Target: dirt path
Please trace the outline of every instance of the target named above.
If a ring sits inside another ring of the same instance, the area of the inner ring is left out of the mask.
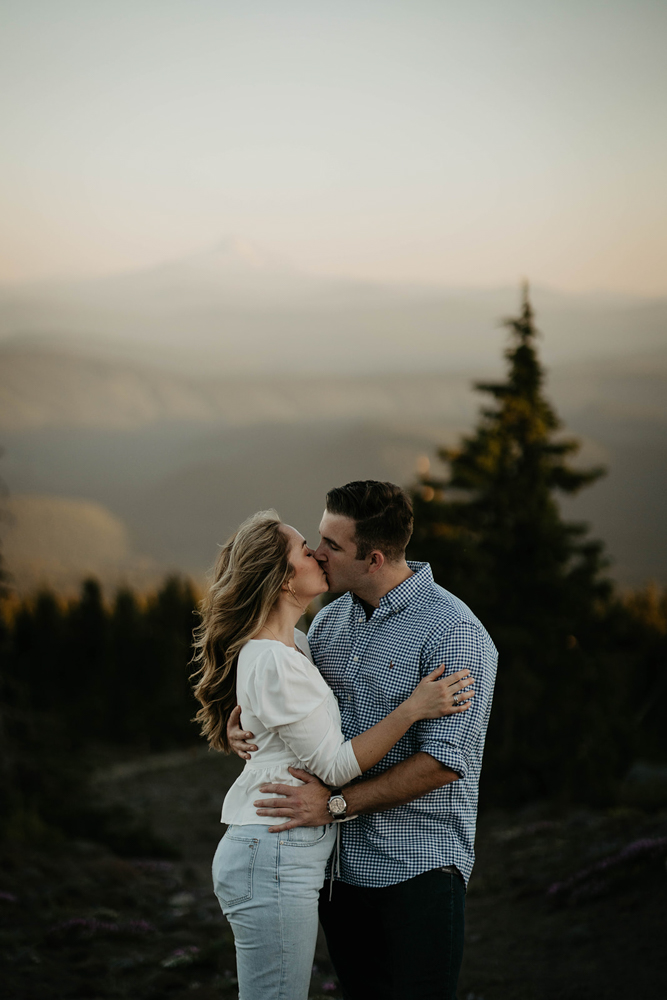
[[[50,841],[41,848],[7,848],[0,873],[0,955],[4,996],[11,1000],[235,1000],[237,994],[232,936],[211,890],[210,863],[222,830],[219,820],[222,799],[241,766],[237,759],[196,750],[115,764],[98,777],[95,793],[110,802],[122,803],[180,853],[180,861],[144,856],[120,858],[90,841]],[[667,813],[627,809],[609,813],[585,811],[558,817],[545,808],[483,815],[478,832],[478,858],[467,896],[466,949],[458,1000],[660,1000],[667,995],[667,966],[664,941],[667,922]],[[340,998],[323,943],[319,945],[310,998]]]
[[[211,879],[211,862],[224,828],[220,822],[222,803],[228,789],[242,769],[243,764],[238,758],[208,751],[204,748],[168,754],[162,754],[124,763],[107,769],[98,776],[98,786],[109,800],[119,801],[131,808],[144,818],[161,838],[174,845],[188,867],[192,884],[200,893],[212,896]],[[316,952],[311,997],[322,996],[321,985],[330,986],[336,981],[321,928]],[[335,1000],[337,993],[329,988],[324,994]]]
[[[242,762],[237,758],[198,748],[179,752],[153,755],[113,766],[98,774],[96,784],[107,799],[124,803],[146,819],[156,833],[176,848],[184,859],[196,872],[200,884],[210,887],[211,860],[223,831],[220,821],[222,802],[228,789],[242,769]]]
[[[654,841],[667,835],[667,814],[627,809],[609,813],[583,811],[557,817],[545,810],[535,810],[482,816],[478,834],[478,860],[468,893],[466,951],[459,993],[462,1000],[535,1000],[539,998],[653,1000],[667,994],[667,963],[663,957],[667,915],[667,846],[654,857],[640,855],[593,876],[573,900],[565,893],[550,899],[548,888],[641,840]],[[210,885],[210,860],[220,835],[219,812],[224,793],[239,771],[238,760],[204,752],[189,759],[147,761],[140,773],[127,773],[116,777],[116,791],[133,807],[144,812],[161,835],[175,843],[193,870],[202,889]],[[316,961],[331,979],[325,946],[321,943]]]

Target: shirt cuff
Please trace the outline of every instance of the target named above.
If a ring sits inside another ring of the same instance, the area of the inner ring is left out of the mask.
[[[467,777],[468,764],[465,756],[457,746],[436,740],[422,742],[419,747],[419,751],[430,755],[439,762],[458,774],[461,779]]]

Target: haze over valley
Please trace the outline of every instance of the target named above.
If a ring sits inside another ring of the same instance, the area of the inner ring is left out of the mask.
[[[137,360],[184,374],[225,376],[306,373],[368,374],[430,371],[455,372],[497,369],[505,338],[498,321],[517,310],[518,286],[483,289],[379,282],[311,274],[245,239],[230,236],[211,249],[149,268],[88,280],[14,284],[0,287],[0,341],[18,345],[53,346],[100,356]],[[564,293],[536,286],[531,293],[545,337],[541,346],[545,361],[550,364],[611,357],[664,347],[667,327],[667,299],[604,293]]]
[[[94,573],[109,584],[151,585],[166,571],[188,572],[200,582],[220,543],[247,514],[272,505],[314,541],[326,489],[353,478],[383,478],[409,485],[427,456],[437,466],[436,450],[471,427],[484,398],[471,390],[473,381],[500,375],[506,334],[498,322],[518,309],[518,289],[460,290],[356,282],[301,273],[244,241],[227,240],[216,249],[187,260],[115,278],[5,289],[0,296],[0,441],[5,449],[1,473],[10,490],[10,520],[2,530],[7,561],[19,590],[47,581],[71,590],[85,573]],[[611,295],[567,295],[537,288],[532,295],[542,336],[540,350],[549,367],[548,391],[569,431],[583,438],[582,462],[608,465],[609,476],[566,506],[568,516],[589,521],[614,558],[612,574],[624,585],[667,579],[667,535],[661,511],[666,486],[667,396],[667,302]]]

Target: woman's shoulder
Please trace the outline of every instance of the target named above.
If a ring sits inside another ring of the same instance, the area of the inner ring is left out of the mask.
[[[307,636],[304,632],[296,628],[294,630],[294,637],[296,646],[306,655],[311,662],[314,662]]]
[[[267,639],[254,639],[248,641],[242,648],[239,654],[238,668],[246,672],[270,673],[274,672],[283,673],[302,673],[311,665],[305,656],[297,649],[293,649],[278,641]]]
[[[319,672],[306,655],[279,642],[271,640],[250,640],[242,649],[239,656],[237,676],[237,696],[246,698],[254,712],[267,728],[292,723],[307,716],[327,698],[329,690]]]

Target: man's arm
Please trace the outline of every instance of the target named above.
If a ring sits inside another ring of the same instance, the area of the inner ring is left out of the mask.
[[[377,776],[348,786],[345,791],[349,814],[383,811],[407,803],[466,775],[469,755],[488,719],[497,655],[488,635],[470,621],[462,621],[446,634],[436,637],[428,649],[423,669],[432,670],[432,662],[447,662],[449,672],[469,668],[475,680],[477,696],[470,711],[457,716],[417,723],[420,751]],[[270,828],[274,831],[299,826],[318,826],[331,820],[325,807],[330,791],[311,775],[290,768],[290,772],[305,783],[297,787],[273,784],[260,786],[261,793],[284,795],[283,799],[259,800],[254,802],[259,815],[280,816],[288,821],[284,826]]]
[[[350,815],[383,811],[409,802],[458,779],[459,775],[443,765],[428,754],[420,752],[395,765],[383,773],[372,778],[347,786],[344,793]],[[267,784],[260,786],[261,793],[285,796],[277,799],[256,800],[257,815],[276,816],[287,820],[282,826],[270,828],[270,832],[280,832],[294,827],[323,825],[332,821],[327,809],[327,803],[331,790],[314,776],[298,769],[289,768],[290,772],[305,783],[299,786],[276,784]]]
[[[436,760],[427,753],[419,752],[406,760],[398,763],[382,774],[350,786],[346,789],[345,796],[348,803],[348,810],[351,814],[383,811],[407,803],[449,783],[459,780],[459,775]]]

